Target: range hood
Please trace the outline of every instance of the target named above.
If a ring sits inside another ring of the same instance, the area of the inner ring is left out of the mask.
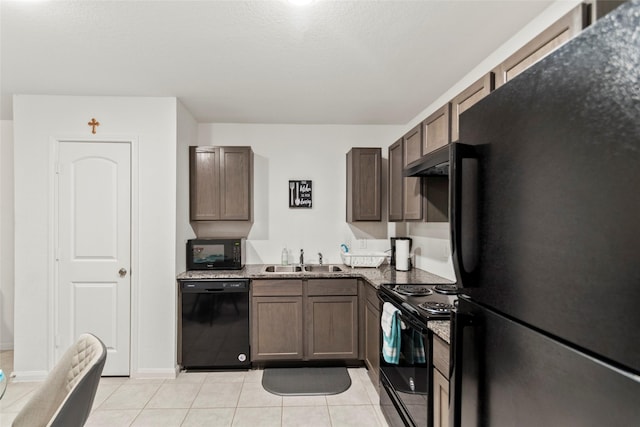
[[[450,146],[446,145],[424,156],[420,159],[409,164],[404,170],[404,176],[407,177],[434,176],[447,176],[449,173],[449,158]]]

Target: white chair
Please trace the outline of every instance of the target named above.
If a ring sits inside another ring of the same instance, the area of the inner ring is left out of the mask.
[[[68,349],[50,373],[44,383],[36,390],[31,398],[19,413],[13,422],[12,427],[70,427],[83,426],[90,414],[96,391],[106,359],[106,349],[103,343],[96,337],[90,334],[82,334],[74,345]]]

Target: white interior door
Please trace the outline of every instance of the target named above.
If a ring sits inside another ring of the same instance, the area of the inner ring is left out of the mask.
[[[131,177],[131,147],[129,143],[105,142],[59,142],[58,172],[58,239],[58,275],[56,361],[73,344],[80,334],[87,332],[93,333],[105,343],[108,353],[103,375],[129,375],[130,347],[130,319]]]

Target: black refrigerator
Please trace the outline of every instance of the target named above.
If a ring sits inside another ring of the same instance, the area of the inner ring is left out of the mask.
[[[464,290],[452,319],[452,353],[450,394],[451,426],[582,426],[640,426],[640,1],[626,3],[462,114],[459,142],[450,147],[450,194],[452,251],[457,280]]]

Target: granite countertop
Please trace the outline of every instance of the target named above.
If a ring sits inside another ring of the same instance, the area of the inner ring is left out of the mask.
[[[260,279],[282,279],[345,278],[360,278],[364,279],[377,289],[383,283],[402,284],[421,283],[426,284],[455,283],[440,276],[415,268],[408,271],[397,271],[386,263],[377,268],[352,268],[342,264],[330,264],[339,266],[342,270],[341,272],[264,272],[266,264],[247,264],[240,270],[212,270],[188,271],[181,273],[177,276],[178,280],[230,279],[235,278]],[[449,326],[450,321],[428,321],[428,327],[448,344],[450,339]]]
[[[177,276],[178,281],[192,279],[196,280],[215,279],[238,278],[258,279],[287,278],[300,278],[304,279],[315,278],[363,278],[376,288],[385,283],[403,284],[418,283],[454,283],[449,280],[428,272],[415,268],[406,272],[398,271],[386,264],[376,268],[352,268],[342,264],[332,264],[341,268],[342,272],[264,272],[266,264],[250,264],[239,270],[210,270],[188,271],[181,273]]]
[[[446,320],[439,320],[435,321],[429,321],[427,324],[428,328],[436,335],[446,342],[448,344],[450,344],[450,321]]]

